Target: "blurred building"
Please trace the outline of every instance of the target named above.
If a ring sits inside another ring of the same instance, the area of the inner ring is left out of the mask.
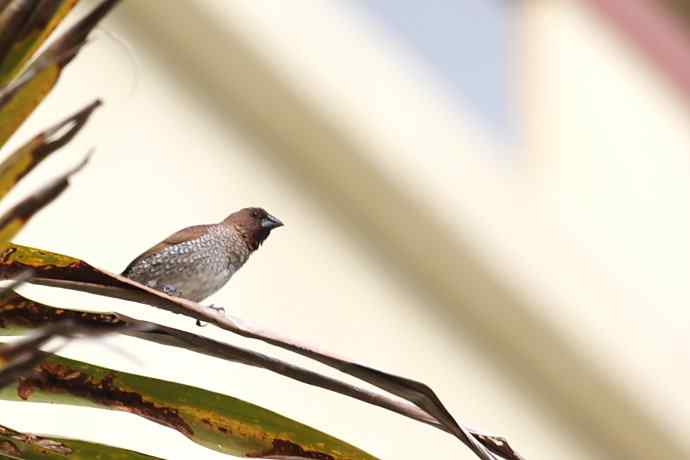
[[[26,192],[96,144],[98,154],[62,199],[35,218],[18,241],[80,257],[117,272],[137,253],[182,226],[219,220],[235,208],[261,204],[286,223],[213,301],[270,328],[305,338],[327,349],[431,385],[460,423],[507,437],[526,459],[677,459],[690,457],[686,426],[690,421],[688,332],[690,328],[690,132],[688,125],[687,20],[671,5],[640,0],[454,1],[296,2],[193,0],[180,2],[123,2],[79,59],[69,67],[56,91],[23,129],[16,142],[96,96],[103,96],[107,104],[67,153],[57,156],[21,188]],[[466,448],[446,434],[392,414],[259,371],[145,344],[118,338],[123,348],[136,347],[140,362],[100,351],[101,364],[187,383],[242,398],[324,430],[385,459],[474,458]],[[65,407],[47,414],[42,406],[2,403],[12,411],[14,428],[108,442],[169,458],[222,458],[173,433],[131,415]],[[113,300],[29,287],[26,293],[62,306],[117,309],[131,315],[191,328],[194,321]],[[204,333],[280,355],[286,354],[208,328]],[[94,362],[94,344],[69,347],[69,355]],[[65,413],[79,422],[65,427]]]

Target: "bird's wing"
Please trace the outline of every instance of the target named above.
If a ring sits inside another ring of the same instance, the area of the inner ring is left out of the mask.
[[[152,254],[171,246],[200,237],[206,232],[210,225],[197,225],[195,226],[187,227],[171,235],[164,240],[147,250],[133,260],[122,273],[124,274],[128,273],[131,267],[141,260]]]

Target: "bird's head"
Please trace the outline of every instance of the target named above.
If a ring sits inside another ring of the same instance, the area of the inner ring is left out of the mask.
[[[268,236],[272,230],[284,225],[280,220],[274,217],[262,208],[252,207],[242,209],[232,214],[225,219],[223,223],[234,226],[240,233],[251,250],[256,250]]]

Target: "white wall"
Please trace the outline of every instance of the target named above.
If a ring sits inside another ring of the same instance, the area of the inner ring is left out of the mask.
[[[504,149],[488,138],[470,114],[444,97],[446,89],[414,56],[361,15],[330,2],[295,2],[281,10],[272,2],[198,1],[186,11],[157,2],[126,2],[104,24],[133,50],[135,65],[122,45],[101,34],[67,70],[57,90],[22,130],[23,139],[98,95],[107,103],[73,144],[48,162],[19,188],[23,193],[72,164],[93,144],[97,156],[60,200],[35,218],[17,241],[85,258],[104,269],[119,270],[141,251],[182,226],[218,220],[241,206],[260,204],[285,222],[229,285],[210,300],[252,320],[392,372],[425,381],[434,388],[453,414],[467,425],[508,437],[525,458],[612,458],[610,447],[630,442],[627,458],[648,458],[649,439],[667,425],[647,412],[651,404],[684,420],[689,414],[679,395],[688,376],[683,365],[684,314],[687,219],[685,109],[624,45],[572,2],[533,3],[525,12],[526,51],[530,142],[513,169],[497,169],[492,160]],[[383,458],[426,458],[432,449],[437,458],[473,458],[463,446],[444,433],[380,410],[252,369],[120,338],[109,341],[136,353],[140,363],[90,344],[71,345],[67,354],[125,370],[183,382],[240,397],[326,431]],[[180,436],[134,416],[80,409],[1,403],[15,428],[113,443],[168,458],[222,458]],[[28,286],[24,291],[61,307],[105,308],[194,330],[193,321],[134,304]],[[287,354],[207,328],[200,332],[283,356]],[[680,432],[669,431],[663,444],[669,453],[688,449]],[[308,128],[325,126],[337,136],[330,142]]]

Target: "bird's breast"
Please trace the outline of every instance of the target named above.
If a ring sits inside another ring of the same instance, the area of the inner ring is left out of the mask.
[[[195,301],[201,301],[222,288],[247,260],[250,253],[240,236],[221,228],[210,232],[204,236],[168,247],[142,260],[131,272],[128,276],[153,288],[161,290],[173,288],[174,295]]]

